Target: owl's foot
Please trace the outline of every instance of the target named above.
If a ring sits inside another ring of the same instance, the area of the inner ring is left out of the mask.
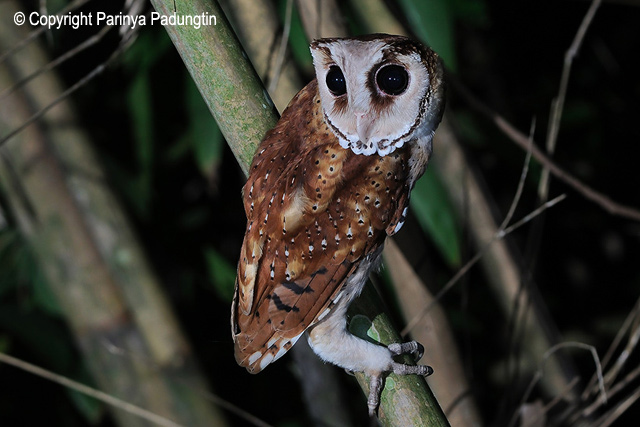
[[[384,372],[377,374],[371,376],[370,383],[370,389],[367,402],[370,416],[374,417],[380,402],[381,393],[384,386],[384,379],[389,373],[393,373],[397,375],[415,375],[428,376],[432,374],[433,370],[430,366],[424,365],[409,365],[401,363],[392,362],[389,371]],[[413,354],[416,362],[421,359],[424,352],[424,347],[419,343],[414,341],[403,343],[392,343],[387,347],[394,356],[405,354]]]

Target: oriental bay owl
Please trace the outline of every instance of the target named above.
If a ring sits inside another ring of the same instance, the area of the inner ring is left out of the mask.
[[[286,353],[306,331],[312,348],[321,359],[352,371],[363,371],[371,377],[370,414],[376,410],[385,374],[389,373],[429,375],[431,368],[397,363],[392,357],[404,353],[422,353],[422,345],[412,342],[382,347],[349,334],[346,325],[346,312],[349,305],[360,293],[371,271],[377,267],[385,238],[398,232],[405,220],[410,194],[415,182],[424,172],[432,150],[432,138],[444,108],[443,70],[439,58],[431,49],[405,37],[377,34],[351,38],[320,39],[313,42],[311,48],[316,77],[294,97],[275,127],[265,135],[252,162],[249,179],[243,189],[244,206],[248,221],[238,267],[235,295],[232,308],[232,332],[237,363],[256,374]]]

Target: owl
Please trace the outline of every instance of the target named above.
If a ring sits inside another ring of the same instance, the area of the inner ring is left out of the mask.
[[[369,413],[375,413],[385,377],[387,373],[429,375],[431,367],[406,365],[394,361],[394,356],[406,353],[422,354],[422,346],[415,342],[382,346],[356,337],[348,331],[346,313],[350,304],[361,292],[371,272],[378,266],[386,237],[397,233],[405,220],[411,191],[416,181],[424,172],[432,151],[432,136],[441,119],[444,106],[443,69],[438,56],[429,48],[406,37],[376,34],[361,37],[320,39],[312,42],[311,49],[316,77],[293,98],[275,127],[266,134],[255,155],[243,193],[247,224],[239,261],[231,321],[236,361],[251,373],[257,373],[282,356],[305,334],[312,349],[321,359],[351,371],[365,372],[371,379],[371,390],[368,401]]]

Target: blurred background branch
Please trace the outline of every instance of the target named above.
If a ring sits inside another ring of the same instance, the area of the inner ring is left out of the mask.
[[[157,278],[150,267],[118,201],[105,184],[105,178],[87,135],[81,128],[68,99],[62,99],[46,113],[40,121],[25,128],[2,147],[0,170],[2,188],[15,220],[34,253],[55,298],[50,302],[65,318],[74,334],[76,342],[93,377],[104,391],[169,419],[192,425],[225,425],[217,409],[198,396],[198,390],[206,390],[205,382]],[[55,101],[64,90],[60,81],[51,73],[36,77],[24,90],[7,94],[2,104],[1,132],[6,135]],[[1,87],[9,87],[47,64],[46,54],[33,42],[5,60],[1,70]],[[2,2],[0,50],[6,51],[28,36],[24,28],[15,25],[10,21],[19,8],[14,2]],[[145,421],[128,413],[115,410],[114,415],[122,425],[147,425]]]

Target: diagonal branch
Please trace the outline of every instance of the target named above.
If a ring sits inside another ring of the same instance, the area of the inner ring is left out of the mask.
[[[68,388],[94,398],[104,403],[148,421],[158,426],[171,427],[181,427],[181,424],[175,422],[167,418],[116,397],[110,394],[94,388],[92,388],[78,382],[31,364],[3,353],[0,353],[0,362],[2,362],[44,378]]]
[[[531,147],[532,156],[561,181],[573,188],[586,198],[599,205],[609,213],[637,221],[640,221],[640,210],[619,203],[613,200],[608,196],[597,191],[585,184],[569,173],[564,170],[552,160],[534,143]],[[521,132],[512,125],[503,117],[491,109],[476,97],[458,80],[450,76],[450,82],[452,87],[468,102],[470,106],[489,118],[502,132],[523,149],[527,150],[529,146],[529,137]]]
[[[564,106],[569,79],[570,74],[573,61],[581,45],[585,35],[602,0],[593,0],[591,5],[578,29],[573,41],[565,54],[564,61],[557,98],[552,101],[550,123],[547,135],[546,148],[549,155],[553,155],[556,147],[557,139],[560,127],[560,123]],[[547,197],[549,185],[549,170],[545,168],[542,172],[539,185],[539,192],[541,200],[545,201]]]

